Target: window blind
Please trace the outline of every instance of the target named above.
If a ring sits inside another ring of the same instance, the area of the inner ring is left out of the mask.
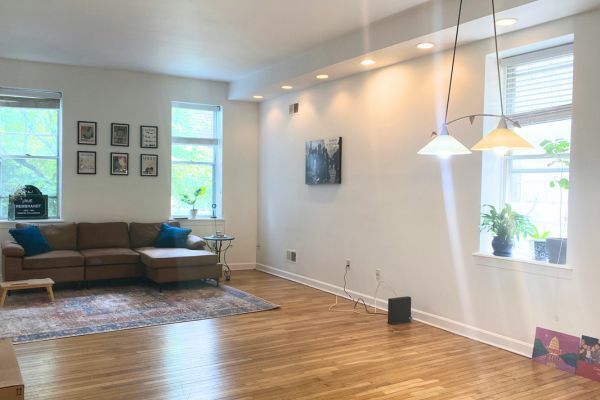
[[[508,115],[517,120],[523,125],[562,120],[570,118],[572,109],[573,77],[573,46],[571,44],[508,58],[502,60],[505,72],[506,111]]]
[[[2,88],[0,86],[0,107],[30,108],[53,109],[60,109],[61,93],[37,90]]]

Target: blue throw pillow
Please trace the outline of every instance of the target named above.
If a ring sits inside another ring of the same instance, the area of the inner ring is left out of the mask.
[[[161,229],[155,241],[155,247],[160,248],[185,248],[188,236],[192,230],[187,228],[180,228],[171,226],[166,224],[162,224]]]
[[[37,226],[30,226],[25,228],[10,229],[9,232],[13,237],[17,243],[23,247],[25,251],[25,256],[32,256],[52,251],[47,241]]]

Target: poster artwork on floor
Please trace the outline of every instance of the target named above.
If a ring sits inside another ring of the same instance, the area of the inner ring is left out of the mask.
[[[342,137],[333,137],[318,140],[307,141],[305,145],[305,183],[309,185],[332,184],[341,184],[342,150]]]
[[[575,373],[577,365],[577,361],[580,345],[580,339],[577,337],[553,331],[538,327],[536,330],[532,359],[537,362],[542,364],[551,366],[570,373]]]
[[[600,344],[597,338],[586,336],[581,336],[579,355],[577,363],[577,374],[586,378],[591,379],[596,381],[600,381]]]

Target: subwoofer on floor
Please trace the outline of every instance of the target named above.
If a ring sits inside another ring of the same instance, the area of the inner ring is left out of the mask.
[[[411,321],[411,297],[405,296],[407,297],[388,298],[388,324],[393,324],[406,323]]]

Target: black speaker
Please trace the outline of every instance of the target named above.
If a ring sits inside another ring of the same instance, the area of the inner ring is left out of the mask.
[[[393,324],[406,323],[411,321],[411,297],[404,297],[390,298],[388,300],[388,324]]]

